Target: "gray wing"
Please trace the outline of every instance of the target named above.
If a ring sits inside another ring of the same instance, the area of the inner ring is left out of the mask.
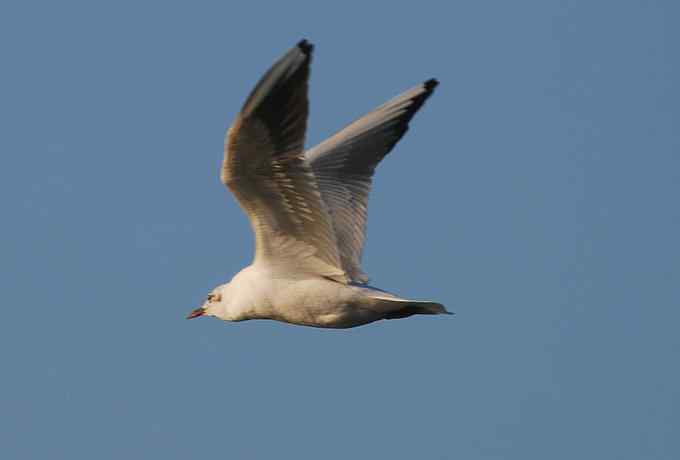
[[[438,82],[431,79],[401,94],[352,123],[333,136],[306,152],[305,156],[314,173],[324,201],[330,213],[338,244],[343,268],[353,281],[363,283],[368,281],[367,276],[361,271],[360,264],[364,241],[367,215],[367,203],[374,171],[378,163],[387,155],[408,129],[409,121],[432,93]]]
[[[221,173],[222,182],[231,190],[248,216],[255,235],[255,262],[288,272],[303,272],[316,274],[344,282],[350,281],[342,267],[333,227],[313,174],[304,159],[304,141],[308,111],[307,91],[312,45],[303,40],[288,52],[264,75],[250,95],[229,131],[225,143],[225,156]]]

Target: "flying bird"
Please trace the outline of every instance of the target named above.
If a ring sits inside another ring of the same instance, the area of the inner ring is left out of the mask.
[[[267,319],[300,325],[327,328],[350,328],[379,320],[404,318],[419,314],[432,315],[450,313],[437,302],[409,300],[370,286],[360,264],[366,228],[368,197],[375,168],[407,131],[409,122],[436,88],[438,80],[430,79],[399,95],[354,122],[312,149],[305,151],[304,144],[308,112],[308,83],[313,45],[303,39],[279,59],[264,75],[252,91],[226,135],[221,180],[231,191],[249,218],[255,237],[255,253],[253,263],[235,275],[231,281],[214,288],[201,307],[192,311],[188,317],[211,316],[228,321]]]

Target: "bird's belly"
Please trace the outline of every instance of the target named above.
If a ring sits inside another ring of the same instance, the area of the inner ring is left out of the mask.
[[[326,328],[348,328],[369,323],[379,319],[379,315],[370,308],[370,300],[361,295],[359,291],[347,285],[321,279],[322,280],[304,280],[286,286],[276,298],[285,300],[273,303],[273,309],[274,319],[294,324]]]

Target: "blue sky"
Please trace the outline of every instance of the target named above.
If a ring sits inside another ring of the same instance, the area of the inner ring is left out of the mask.
[[[680,176],[679,9],[676,2],[485,1],[384,3],[136,2],[65,2],[6,3],[0,12],[2,157],[1,322],[0,444],[5,458],[195,458],[668,459],[680,457],[680,333]],[[303,37],[315,43],[308,142],[311,146],[369,109],[426,78],[436,77],[442,82],[401,143],[379,168],[372,194],[364,266],[374,285],[406,296],[439,300],[457,315],[384,322],[346,331],[317,330],[266,322],[228,324],[213,320],[183,320],[211,289],[251,262],[252,240],[247,220],[218,179],[224,132],[257,79],[279,55]]]

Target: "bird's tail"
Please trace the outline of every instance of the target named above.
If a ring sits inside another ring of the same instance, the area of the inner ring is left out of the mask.
[[[405,301],[397,302],[401,305],[393,310],[386,314],[385,319],[398,319],[407,317],[418,314],[432,315],[441,314],[454,314],[446,310],[446,309],[443,305],[435,302],[425,301],[409,301],[403,302]]]

